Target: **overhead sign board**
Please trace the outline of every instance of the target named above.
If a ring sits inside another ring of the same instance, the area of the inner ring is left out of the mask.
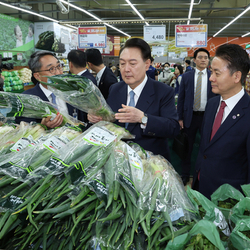
[[[80,49],[89,48],[105,48],[107,44],[107,31],[106,26],[94,26],[90,27],[79,27],[78,30],[78,46]]]
[[[144,29],[144,40],[147,41],[165,41],[166,39],[166,26],[164,25],[152,25],[146,26],[145,24]]]
[[[178,47],[207,47],[207,26],[206,24],[203,24],[199,25],[176,25],[175,28],[175,46]]]

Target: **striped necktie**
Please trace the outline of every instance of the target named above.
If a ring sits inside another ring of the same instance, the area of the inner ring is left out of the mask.
[[[202,76],[203,72],[200,71],[198,74],[196,89],[195,95],[194,98],[194,110],[197,111],[199,110],[201,102],[201,94],[202,80]]]
[[[58,110],[58,107],[56,101],[56,95],[55,97],[54,93],[51,93],[52,102],[54,105],[52,106]]]
[[[135,107],[135,102],[134,98],[135,94],[133,90],[131,90],[129,94],[130,96],[130,101],[128,105],[128,106]],[[125,126],[125,128],[127,128],[129,123],[126,123]]]

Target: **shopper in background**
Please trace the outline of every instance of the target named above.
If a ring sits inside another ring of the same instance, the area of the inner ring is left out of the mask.
[[[163,67],[163,69],[161,73],[159,74],[158,79],[159,81],[163,82],[168,85],[170,85],[170,83],[172,79],[174,76],[174,72],[172,72],[170,68],[170,64],[167,62],[166,62]]]
[[[196,69],[183,74],[178,97],[177,110],[179,118],[179,122],[181,129],[185,129],[184,130],[188,136],[189,146],[189,150],[187,158],[184,160],[182,160],[182,179],[185,186],[188,182],[190,177],[191,165],[191,158],[193,147],[198,129],[200,132],[203,119],[206,104],[209,99],[215,96],[211,89],[211,83],[209,79],[211,72],[206,68],[208,67],[210,54],[206,49],[200,48],[194,52],[194,61],[196,64]]]
[[[185,72],[191,71],[194,70],[191,66],[190,67],[191,61],[189,60],[185,60],[186,69]]]
[[[29,26],[28,31],[28,35],[26,37],[25,43],[27,43],[33,40],[34,38],[33,34],[34,36],[34,25],[32,22]]]
[[[175,65],[175,72],[174,72],[176,80],[175,83],[175,95],[179,94],[179,87],[181,83],[183,71],[183,67],[180,65]]]
[[[62,66],[57,58],[53,52],[47,51],[38,51],[33,53],[28,63],[29,67],[32,72],[32,81],[35,85],[35,87],[30,89],[23,92],[25,94],[35,95],[39,97],[44,101],[54,103],[58,107],[58,111],[63,113],[67,113],[72,116],[75,111],[78,115],[78,120],[84,121],[84,116],[83,112],[79,111],[55,96],[49,89],[48,91],[47,85],[42,84],[41,82],[47,82],[48,78],[44,76],[51,76],[63,73],[62,72]],[[58,113],[55,118],[51,121],[51,117],[43,118],[42,120],[29,118],[20,117],[16,118],[16,122],[20,124],[20,121],[24,121],[28,122],[35,121],[41,123],[45,125],[49,128],[54,128],[60,126],[63,120],[62,114]]]
[[[96,85],[97,85],[96,79],[95,78],[89,71],[86,67],[87,63],[87,58],[86,53],[80,50],[71,50],[68,54],[67,58],[69,63],[69,69],[71,73],[76,75],[83,76],[89,79]]]
[[[147,76],[150,77],[155,80],[158,80],[158,73],[155,67],[153,67],[154,58],[152,56],[150,59],[151,63],[148,70],[146,72]]]
[[[91,70],[97,73],[96,77],[97,85],[105,99],[107,99],[109,93],[109,89],[111,85],[117,82],[117,79],[112,70],[104,65],[102,56],[99,50],[97,49],[88,49],[87,51],[86,49],[87,61],[88,65]]]
[[[208,198],[219,187],[223,184],[227,183],[240,190],[242,185],[250,183],[250,98],[244,89],[246,77],[250,69],[250,62],[247,52],[241,46],[234,44],[224,44],[217,48],[211,67],[212,72],[210,79],[212,87],[212,92],[220,95],[210,100],[207,104],[203,122],[201,142],[199,153],[196,164],[196,175],[192,186]]]
[[[120,52],[120,69],[123,81],[115,84],[111,86],[109,95],[107,102],[115,113],[115,117],[117,120],[117,124],[128,129],[135,137],[134,141],[147,150],[151,151],[155,154],[160,154],[169,160],[170,158],[167,139],[175,136],[180,132],[175,105],[174,94],[174,90],[170,87],[163,83],[159,82],[147,77],[146,72],[150,65],[151,52],[150,47],[143,39],[137,38],[132,38],[127,40]],[[101,120],[102,118],[88,114],[90,122],[95,123]]]

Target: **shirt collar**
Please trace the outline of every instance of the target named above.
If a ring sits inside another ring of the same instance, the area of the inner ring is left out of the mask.
[[[148,79],[147,75],[145,75],[145,77],[141,84],[140,84],[134,89],[133,90],[134,91],[136,96],[139,98],[140,95]],[[128,87],[128,96],[129,94],[132,89],[131,89],[129,85],[127,85]]]
[[[201,73],[206,74],[207,73],[207,69],[205,67],[205,69],[201,71],[196,68],[195,69],[196,74],[200,73],[198,72],[203,72]]]
[[[106,68],[106,66],[98,72],[96,76],[99,78],[97,79],[101,79],[101,77],[103,73]]]
[[[52,92],[44,87],[40,82],[39,85],[41,89],[44,93],[49,100],[48,96],[49,97],[50,96]]]
[[[82,71],[77,74],[77,75],[81,75],[88,70],[86,69]]]
[[[244,87],[242,87],[242,89],[235,95],[231,97],[226,100],[223,100],[221,96],[220,100],[220,104],[222,100],[223,101],[225,102],[227,106],[230,110],[231,111],[243,96],[244,94]]]

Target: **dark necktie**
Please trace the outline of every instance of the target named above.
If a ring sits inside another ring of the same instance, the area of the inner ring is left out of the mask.
[[[131,90],[129,94],[130,94],[130,101],[128,105],[128,106],[135,107],[135,102],[134,98],[135,94],[133,90]],[[125,128],[127,128],[129,123],[125,123]]]
[[[54,105],[53,104],[54,108],[58,109],[56,101],[56,97],[53,92],[52,94],[51,92],[52,102]]]
[[[213,137],[219,128],[221,124],[223,116],[224,110],[225,106],[226,108],[226,103],[223,101],[222,100],[219,111],[218,112],[214,121],[214,122],[211,135],[210,140],[211,141]]]

